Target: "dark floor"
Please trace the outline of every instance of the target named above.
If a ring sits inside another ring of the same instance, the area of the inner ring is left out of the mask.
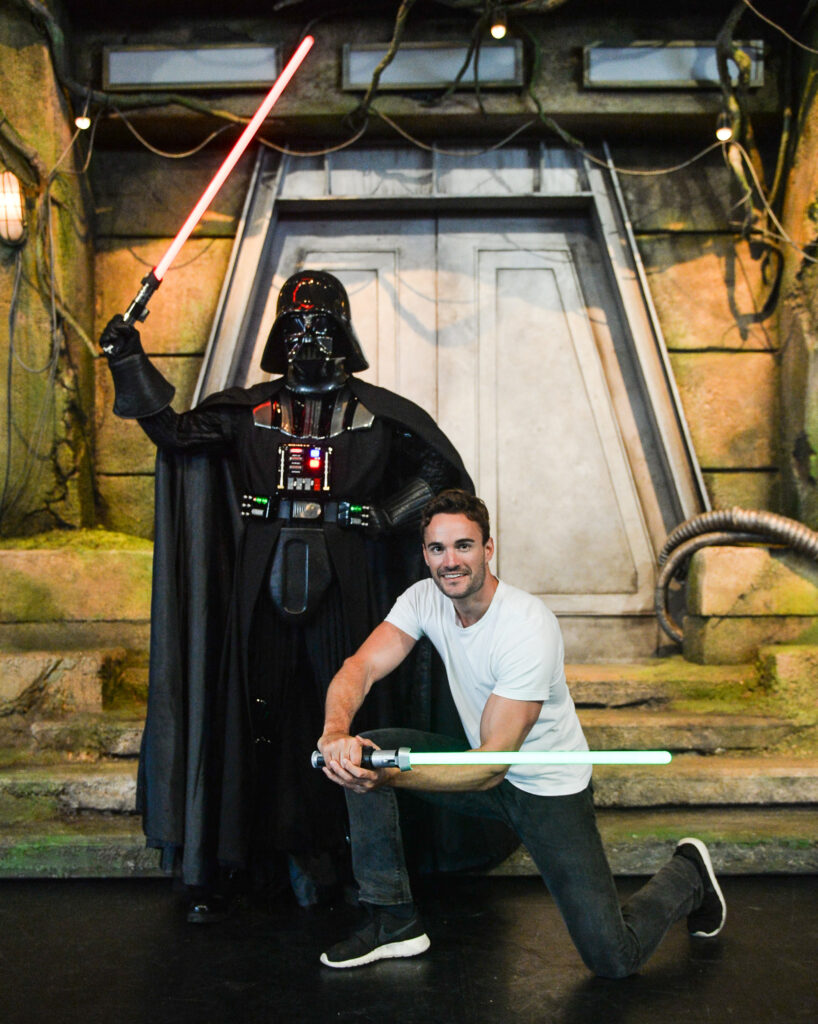
[[[593,979],[581,963],[544,888],[536,878],[429,880],[418,889],[433,947],[418,959],[383,962],[358,970],[334,971],[319,966],[318,957],[324,946],[342,936],[355,912],[347,906],[304,912],[288,901],[276,911],[245,906],[221,925],[192,926],[185,923],[183,905],[167,881],[0,881],[0,1019],[6,1024],[212,1024],[294,1022],[303,1024],[617,1024],[818,1023],[818,876],[723,878],[729,920],[720,938],[710,941],[690,940],[682,923],[675,926],[642,974],[621,982]],[[626,878],[619,883],[623,898],[640,883]]]

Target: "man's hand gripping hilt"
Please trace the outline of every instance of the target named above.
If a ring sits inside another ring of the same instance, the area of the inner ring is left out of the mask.
[[[397,767],[402,771],[411,770],[410,757],[411,751],[409,747],[402,747],[391,750],[381,750],[370,747],[363,747],[361,761],[361,767],[373,770],[384,767]],[[325,760],[323,754],[316,749],[311,756],[311,764],[313,768],[320,768],[325,766]]]

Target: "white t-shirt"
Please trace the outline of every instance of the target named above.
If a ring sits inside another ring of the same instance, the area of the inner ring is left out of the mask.
[[[414,584],[398,598],[385,620],[416,640],[426,634],[443,659],[451,692],[468,740],[474,749],[480,745],[480,722],[485,704],[492,693],[510,699],[543,701],[540,715],[520,749],[524,750],[588,750],[565,678],[563,641],[557,618],[538,598],[500,581],[487,611],[477,622],[465,628],[459,624],[452,601],[444,595],[430,578]],[[505,778],[520,789],[538,795],[565,795],[583,791],[592,776],[590,766],[523,766],[512,766]]]

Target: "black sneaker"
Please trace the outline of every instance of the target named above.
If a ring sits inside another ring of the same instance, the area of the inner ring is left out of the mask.
[[[687,837],[678,842],[674,855],[683,856],[695,865],[702,879],[704,889],[704,893],[701,905],[687,917],[688,930],[693,937],[715,937],[722,929],[726,919],[726,903],[716,878],[710,856],[705,844],[699,839]]]
[[[429,948],[430,941],[416,912],[408,919],[399,917],[378,906],[363,904],[369,915],[369,920],[362,928],[321,955],[320,960],[324,965],[334,968],[348,968],[365,965],[382,959],[410,957],[420,954]]]

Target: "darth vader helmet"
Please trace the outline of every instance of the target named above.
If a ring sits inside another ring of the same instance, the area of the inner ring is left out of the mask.
[[[358,338],[351,324],[349,299],[341,282],[326,271],[304,270],[290,277],[283,286],[278,297],[276,316],[261,359],[261,370],[272,373],[287,374],[293,362],[343,361],[343,369],[347,372],[357,372],[367,369],[368,365]]]

